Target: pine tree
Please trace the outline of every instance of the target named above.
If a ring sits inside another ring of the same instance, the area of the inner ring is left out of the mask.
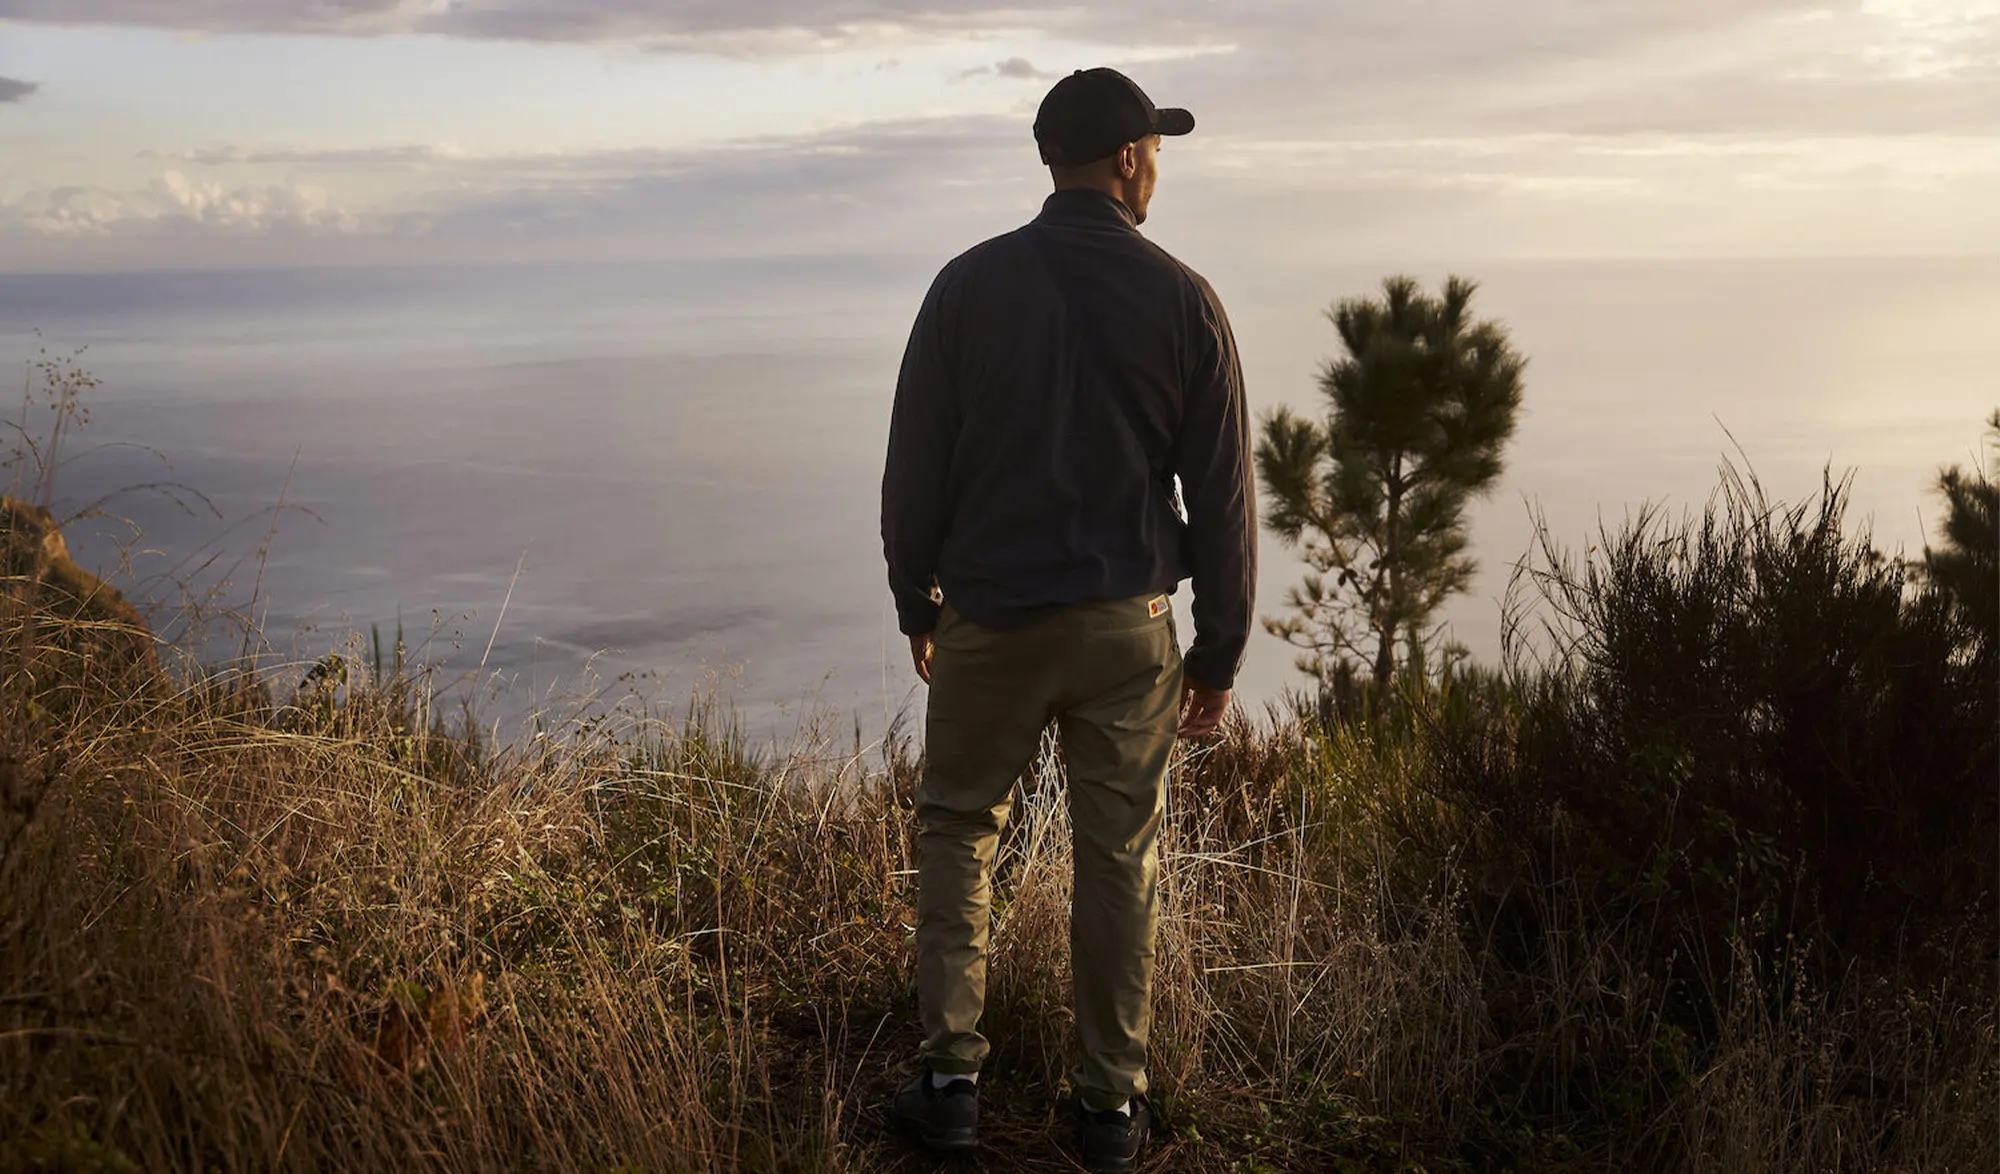
[[[1344,299],[1328,313],[1346,353],[1325,367],[1319,383],[1329,410],[1321,422],[1281,409],[1265,416],[1255,457],[1266,498],[1266,526],[1301,554],[1309,573],[1286,597],[1292,615],[1264,620],[1268,630],[1305,650],[1296,664],[1325,684],[1365,668],[1372,680],[1371,712],[1377,712],[1397,668],[1398,647],[1419,648],[1432,634],[1432,619],[1445,598],[1468,587],[1474,573],[1464,514],[1469,501],[1490,491],[1503,470],[1502,450],[1517,424],[1525,359],[1514,350],[1503,326],[1471,317],[1475,282],[1449,277],[1440,296],[1429,296],[1412,277],[1385,279],[1380,298]]]
[[[1939,547],[1925,550],[1925,567],[1930,580],[1955,600],[1966,621],[1992,648],[2000,622],[2000,482],[1980,469],[1967,470],[1954,466],[1941,471],[1936,486],[1947,507]],[[2000,444],[2000,410],[1987,420],[1989,444]]]

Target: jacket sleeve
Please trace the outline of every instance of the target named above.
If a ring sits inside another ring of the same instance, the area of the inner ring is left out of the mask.
[[[952,453],[957,439],[957,414],[952,402],[948,369],[942,345],[942,292],[945,280],[941,274],[930,290],[914,324],[900,370],[892,413],[882,493],[882,533],[889,581],[902,633],[914,636],[934,631],[940,607],[931,594],[949,515],[947,485]]]
[[[1243,375],[1229,323],[1211,288],[1197,278],[1201,313],[1191,381],[1187,388],[1175,469],[1181,480],[1188,521],[1188,549],[1192,568],[1194,640],[1184,662],[1187,674],[1209,689],[1232,689],[1247,646],[1253,618],[1257,564],[1256,506]]]

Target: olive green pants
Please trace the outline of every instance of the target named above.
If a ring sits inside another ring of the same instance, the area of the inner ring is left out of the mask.
[[[928,707],[926,767],[915,798],[919,826],[917,975],[927,1063],[938,1073],[975,1073],[990,1049],[978,1028],[985,1004],[991,873],[1014,782],[1031,766],[1048,722],[1056,721],[1067,776],[1074,863],[1071,933],[1074,1003],[1080,1058],[1073,1082],[1087,1105],[1104,1109],[1145,1091],[1157,909],[1158,834],[1163,814],[1166,770],[1176,734],[1183,671],[1173,619],[1164,596],[1068,607],[1019,630],[981,629],[946,606],[937,628]]]

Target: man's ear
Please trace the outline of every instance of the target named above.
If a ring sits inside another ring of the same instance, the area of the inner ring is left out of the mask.
[[[1121,147],[1117,157],[1117,163],[1119,174],[1123,179],[1130,180],[1136,177],[1139,167],[1139,143],[1131,142]]]

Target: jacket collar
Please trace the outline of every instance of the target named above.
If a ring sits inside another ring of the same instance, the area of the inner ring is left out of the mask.
[[[1045,201],[1037,220],[1050,223],[1117,225],[1136,232],[1137,224],[1132,212],[1123,202],[1105,193],[1089,188],[1072,188],[1054,192]]]

